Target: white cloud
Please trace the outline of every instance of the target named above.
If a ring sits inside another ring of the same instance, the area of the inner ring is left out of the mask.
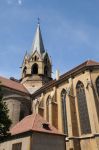
[[[22,5],[22,0],[18,0],[18,4],[21,5]]]
[[[6,0],[8,4],[15,4],[22,5],[22,0]]]

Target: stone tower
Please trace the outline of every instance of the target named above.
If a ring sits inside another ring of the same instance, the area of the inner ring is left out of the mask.
[[[27,88],[30,93],[32,93],[42,86],[43,85],[52,79],[51,76],[52,71],[52,67],[51,60],[48,54],[45,50],[43,42],[42,37],[40,26],[40,24],[38,23],[35,35],[32,46],[31,54],[27,54],[26,52],[23,62],[22,67],[22,78],[21,83]]]

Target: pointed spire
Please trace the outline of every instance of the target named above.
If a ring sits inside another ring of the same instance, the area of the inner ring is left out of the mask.
[[[38,23],[35,35],[34,40],[32,46],[32,53],[36,50],[41,54],[45,52],[45,51],[42,38],[40,27],[40,21],[38,18]]]

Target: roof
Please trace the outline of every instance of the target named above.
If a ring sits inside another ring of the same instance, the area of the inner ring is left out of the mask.
[[[99,62],[97,62],[92,60],[88,60],[83,63],[79,65],[71,70],[67,72],[61,76],[59,77],[62,78],[66,76],[74,73],[77,72],[82,69],[86,69],[90,67],[98,66],[99,68]]]
[[[18,123],[10,130],[12,136],[13,135],[14,135],[22,133],[29,131],[43,132],[47,133],[60,134],[58,130],[54,127],[50,125],[49,124],[49,123],[42,118],[39,114],[34,114],[30,115],[26,117]],[[44,124],[48,124],[49,125],[49,129],[44,128],[43,125]]]
[[[32,46],[32,53],[35,53],[33,52],[38,51],[40,53],[38,54],[43,54],[45,51],[42,38],[40,27],[40,24],[38,24],[37,27],[34,39]]]
[[[85,62],[86,66],[95,66],[99,65],[99,62],[93,61],[94,60],[89,60]]]
[[[27,90],[22,84],[12,80],[5,78],[0,76],[0,85],[11,89],[19,91],[24,93],[29,94],[29,92]]]
[[[54,79],[56,80],[52,80],[46,84],[31,95],[36,96],[37,94],[42,92],[50,87],[51,87],[58,84],[63,81],[63,79],[69,78],[83,70],[88,69],[94,67],[98,67],[99,69],[99,62],[97,62],[92,60],[88,60],[83,63],[72,69],[64,74],[60,76],[59,80]]]

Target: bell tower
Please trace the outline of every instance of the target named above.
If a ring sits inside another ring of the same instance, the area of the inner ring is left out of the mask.
[[[49,81],[53,78],[51,77],[52,69],[51,59],[48,54],[45,50],[43,42],[42,37],[40,26],[40,25],[38,22],[36,31],[32,45],[31,53],[29,54],[26,53],[24,57],[23,63],[22,66],[22,76],[21,83],[25,85],[24,86],[31,92],[29,93],[32,93]]]

